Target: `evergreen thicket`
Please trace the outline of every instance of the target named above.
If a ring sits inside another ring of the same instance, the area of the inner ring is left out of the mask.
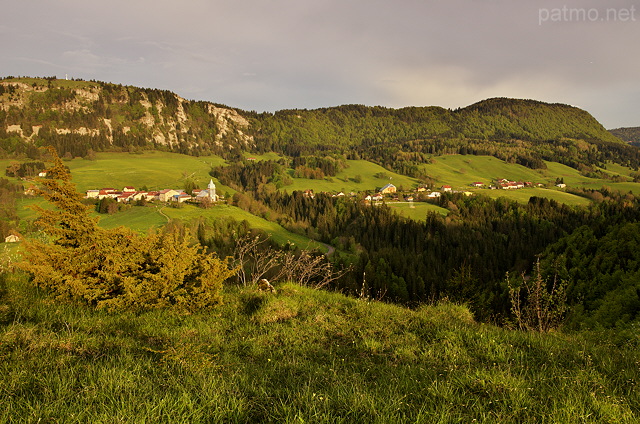
[[[21,264],[22,269],[32,275],[34,283],[65,299],[83,300],[100,308],[115,309],[131,308],[136,309],[173,307],[185,310],[201,309],[221,303],[222,282],[236,272],[229,267],[229,262],[204,253],[198,244],[191,244],[188,238],[177,232],[152,233],[143,236],[123,227],[108,230],[98,227],[96,219],[89,214],[89,207],[82,203],[82,197],[71,182],[71,176],[59,158],[54,154],[53,167],[47,170],[47,178],[39,180],[42,186],[38,193],[55,206],[54,210],[35,206],[39,216],[36,225],[41,231],[39,238],[24,240],[24,260]]]

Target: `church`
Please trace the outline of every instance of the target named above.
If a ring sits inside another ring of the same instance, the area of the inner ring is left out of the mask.
[[[196,201],[201,202],[204,198],[208,198],[211,202],[216,202],[220,199],[216,192],[216,187],[212,180],[213,179],[211,179],[207,187],[207,189],[199,191],[196,195]]]

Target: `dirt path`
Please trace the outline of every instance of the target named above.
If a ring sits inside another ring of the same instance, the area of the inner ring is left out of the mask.
[[[170,221],[170,217],[166,215],[163,211],[163,209],[167,206],[162,206],[158,211],[167,221],[168,222]]]
[[[328,250],[327,253],[324,254],[328,257],[329,257],[335,253],[335,247],[332,246],[328,244],[322,243],[320,244],[324,245]]]

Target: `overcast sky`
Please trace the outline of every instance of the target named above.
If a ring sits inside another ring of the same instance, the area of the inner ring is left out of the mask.
[[[352,103],[393,107],[435,105],[450,108],[463,107],[489,97],[527,98],[576,105],[592,113],[605,127],[640,126],[640,1],[519,0],[108,0],[0,0],[0,75],[49,76],[89,79],[170,90],[188,99],[212,101],[247,110],[268,111],[290,108],[313,108]]]

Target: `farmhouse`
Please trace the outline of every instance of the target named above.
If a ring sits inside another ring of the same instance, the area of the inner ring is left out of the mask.
[[[179,195],[181,192],[177,190],[171,189],[166,189],[159,191],[158,198],[161,202],[166,202],[170,201],[173,197],[174,196]]]
[[[87,198],[98,198],[101,191],[102,190],[87,190],[86,195]]]
[[[396,193],[397,189],[395,185],[389,183],[389,184],[386,185],[379,190],[379,193],[383,194]]]
[[[136,192],[126,192],[128,193],[123,193],[117,196],[116,199],[119,202],[129,202],[135,193]]]
[[[192,200],[192,196],[187,194],[183,192],[179,192],[181,193],[175,195],[170,199],[173,201],[175,201],[179,203],[182,203],[188,200]]]
[[[484,183],[480,182],[473,182],[471,185],[474,187],[480,188],[484,186]]]
[[[442,193],[435,191],[430,193],[426,196],[429,198],[438,198],[442,195],[440,194]]]
[[[452,191],[452,187],[449,185],[443,185],[441,188],[442,191],[445,192],[450,192]]]
[[[373,195],[368,195],[363,199],[367,202],[383,201],[383,195],[379,193],[372,196]]]

